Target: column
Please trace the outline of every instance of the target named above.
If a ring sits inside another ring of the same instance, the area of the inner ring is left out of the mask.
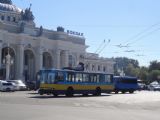
[[[69,51],[64,51],[64,67],[68,67],[69,66],[69,62],[68,64],[69,60]]]
[[[10,69],[11,61],[11,57],[9,53],[8,53],[6,57],[5,55],[6,59],[5,57],[6,61],[6,80],[7,80],[11,79],[9,78],[10,74]]]
[[[76,67],[78,65],[80,61],[79,54],[77,52],[76,57]]]
[[[98,65],[99,64],[95,63],[95,72],[99,72],[98,69]]]
[[[55,53],[55,67],[58,69],[60,69],[60,54],[61,50],[56,50]]]
[[[2,66],[2,60],[1,62],[2,58],[2,43],[0,41],[0,69]]]
[[[23,74],[24,70],[24,46],[25,45],[22,44],[18,45],[17,52],[17,60],[16,58],[17,72],[16,79],[19,79],[24,80],[24,72]]]
[[[92,63],[90,61],[89,66],[89,70],[91,73],[92,69]]]
[[[42,64],[43,66],[43,49],[39,47],[37,50],[36,61],[36,73],[43,68]]]

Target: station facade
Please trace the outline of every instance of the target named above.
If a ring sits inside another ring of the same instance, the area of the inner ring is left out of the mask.
[[[81,33],[70,31],[65,31],[63,27],[57,27],[57,30],[49,30],[42,27],[37,28],[34,22],[34,17],[30,8],[23,10],[10,3],[5,3],[0,1],[0,79],[6,79],[6,64],[9,64],[9,79],[20,79],[24,81],[29,81],[27,80],[34,81],[36,78],[36,73],[41,69],[50,69],[55,68],[60,69],[64,67],[73,67],[77,66],[79,62],[83,63],[85,71],[104,72],[113,73],[113,67],[114,63],[111,59],[107,58],[100,58],[98,54],[90,53],[86,52],[87,47],[88,47],[85,43],[85,36]],[[6,57],[9,53],[10,59],[9,63],[7,63]]]

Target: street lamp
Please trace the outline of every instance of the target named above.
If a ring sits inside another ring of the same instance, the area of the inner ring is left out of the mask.
[[[12,59],[10,54],[9,53],[9,46],[8,48],[8,53],[3,60],[3,64],[5,64],[6,68],[6,80],[9,80],[10,78],[10,67],[13,63],[13,59]]]

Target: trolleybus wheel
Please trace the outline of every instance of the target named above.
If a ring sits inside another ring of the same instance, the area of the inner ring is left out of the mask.
[[[122,90],[122,92],[121,90],[122,94],[125,94],[126,91]]]
[[[119,91],[117,90],[115,90],[115,94],[118,94]]]
[[[54,97],[57,97],[58,95],[59,94],[53,93]]]
[[[66,96],[68,97],[72,97],[74,93],[74,91],[72,87],[69,87],[66,92]]]
[[[42,90],[40,90],[39,93],[41,95],[43,95],[44,94]]]
[[[89,96],[88,95],[87,93],[85,93],[81,95],[85,96]]]
[[[129,93],[132,93],[130,94],[134,93],[134,90],[130,90]]]
[[[100,96],[101,94],[101,88],[99,87],[97,87],[95,93],[96,96]]]

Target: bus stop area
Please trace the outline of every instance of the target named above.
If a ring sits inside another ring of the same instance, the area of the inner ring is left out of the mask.
[[[0,92],[0,119],[3,120],[52,120],[50,119],[59,120],[96,120],[159,120],[160,114],[159,116],[160,110],[160,91],[137,91],[132,94],[103,94],[100,96],[89,96],[85,97],[80,95],[76,95],[73,97],[59,96],[57,97],[45,95],[41,96],[35,91],[19,91],[15,92]]]

